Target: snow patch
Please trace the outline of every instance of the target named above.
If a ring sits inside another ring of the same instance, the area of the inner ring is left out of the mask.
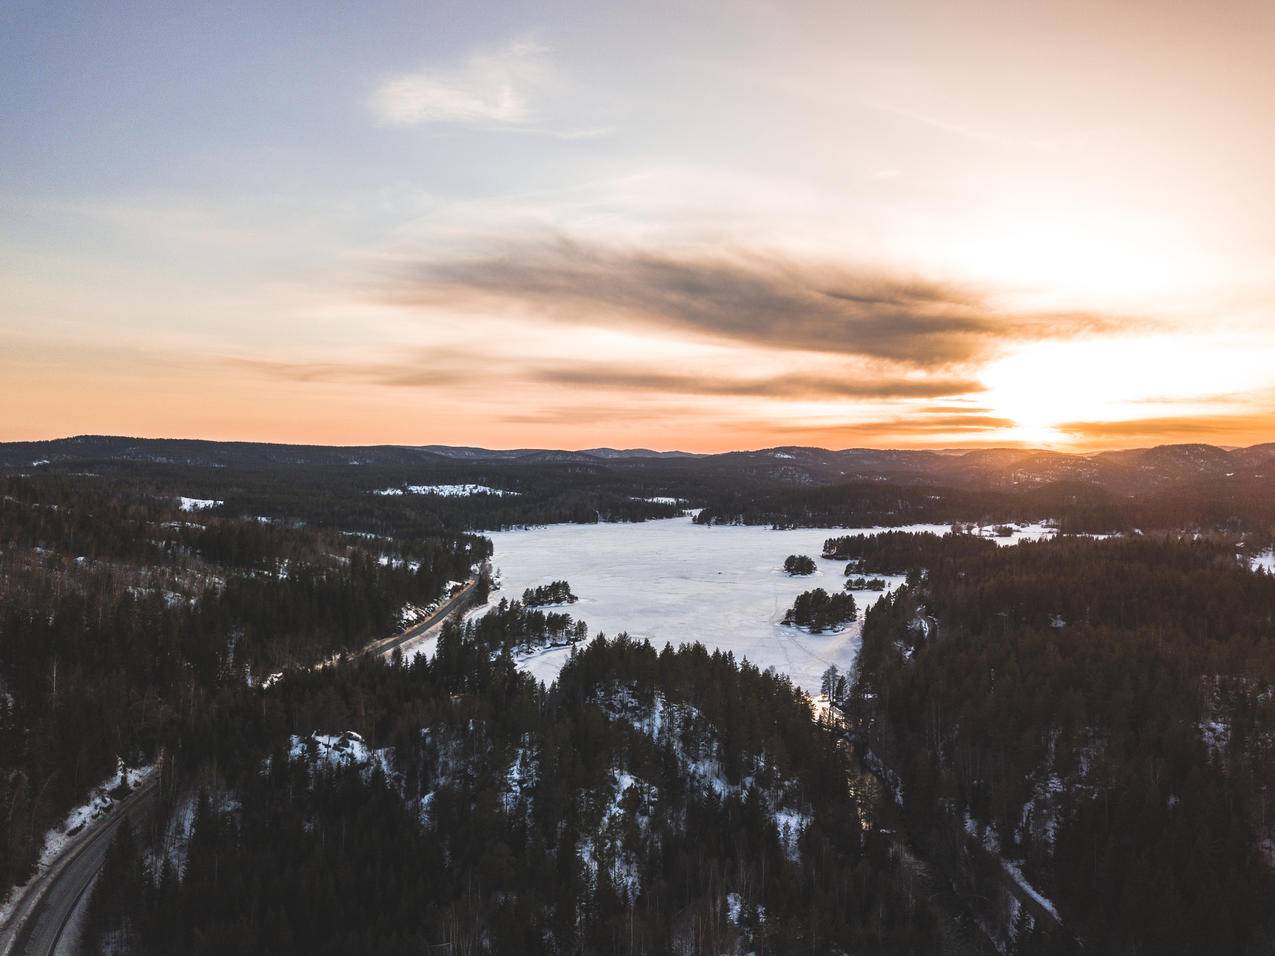
[[[634,901],[641,891],[641,879],[635,855],[624,847],[624,821],[631,816],[642,838],[648,833],[651,808],[658,797],[658,789],[623,770],[613,769],[611,773],[612,784],[610,798],[604,805],[597,830],[580,841],[577,852],[590,882],[595,885],[601,864],[605,861],[608,879],[620,895]]]
[[[1211,754],[1225,754],[1230,734],[1229,727],[1223,722],[1215,720],[1205,720],[1200,723],[1200,730],[1203,741]]]
[[[505,790],[502,796],[502,803],[507,813],[512,813],[523,800],[525,795],[536,783],[538,776],[538,763],[533,752],[526,745],[519,747],[507,772]]]
[[[793,862],[799,862],[800,857],[798,844],[800,837],[810,822],[809,817],[797,811],[789,809],[781,809],[773,812],[772,816],[779,834],[781,843],[789,860]]]
[[[179,496],[179,510],[186,512],[191,512],[201,510],[205,510],[218,507],[224,504],[224,500],[191,498],[192,497]]]
[[[418,572],[421,566],[420,561],[404,559],[400,557],[381,554],[377,559],[378,565],[396,570],[406,568],[413,573]]]
[[[479,484],[435,484],[431,485],[408,485],[375,490],[374,494],[385,496],[398,496],[406,494],[417,495],[434,495],[442,497],[463,497],[482,494],[498,496],[514,496],[520,493]]]
[[[47,868],[63,850],[69,841],[98,819],[110,813],[117,801],[109,791],[126,782],[129,793],[146,781],[155,771],[154,764],[140,768],[120,768],[114,775],[93,789],[87,801],[71,810],[60,827],[47,832],[38,865],[40,869]]]
[[[1061,925],[1061,920],[1053,902],[1036,890],[1024,876],[1018,865],[1003,857],[998,856],[1003,869],[1019,887],[1025,893],[1046,911],[1057,922]]]
[[[1020,863],[1011,860],[1002,855],[1000,838],[994,827],[980,825],[966,810],[963,821],[966,832],[981,843],[985,849],[997,859],[1004,871],[1026,895],[1030,897],[1056,921],[1061,925],[1062,921],[1053,902],[1038,891],[1026,878],[1022,872]]]
[[[377,766],[388,776],[393,772],[389,749],[372,750],[368,747],[362,736],[352,730],[338,735],[323,735],[315,733],[306,738],[294,735],[290,738],[289,757],[294,760],[303,759],[311,762],[313,766],[325,765],[330,768],[359,767],[370,773]]]

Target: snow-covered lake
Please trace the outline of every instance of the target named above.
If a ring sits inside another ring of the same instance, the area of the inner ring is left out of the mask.
[[[763,668],[773,666],[813,695],[818,693],[822,672],[832,663],[844,671],[853,665],[860,644],[862,610],[881,596],[876,592],[855,592],[861,619],[840,633],[808,634],[778,623],[799,593],[819,586],[834,592],[844,587],[844,562],[820,558],[824,540],[833,536],[878,532],[885,529],[816,528],[778,531],[756,526],[700,526],[685,517],[636,523],[566,524],[490,534],[495,550],[493,561],[502,578],[502,589],[493,593],[493,600],[519,598],[525,588],[565,578],[580,600],[566,610],[589,623],[591,636],[601,631],[611,637],[623,631],[657,645],[698,641],[711,648],[727,649]],[[522,662],[523,668],[545,682],[554,680],[570,652],[560,647],[536,654]],[[814,575],[789,577],[780,568],[790,553],[814,557],[819,570]],[[1032,527],[998,540],[1004,543],[1047,535],[1044,528]],[[895,530],[947,532],[948,525],[915,525]],[[893,589],[902,577],[885,578]]]

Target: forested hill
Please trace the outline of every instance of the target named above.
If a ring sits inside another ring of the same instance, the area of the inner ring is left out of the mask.
[[[554,521],[641,520],[678,514],[683,506],[703,507],[702,522],[800,526],[1058,520],[1067,531],[1163,529],[1270,531],[1275,524],[1275,443],[1230,450],[1208,445],[1173,445],[1084,456],[1027,449],[978,449],[956,453],[795,447],[709,455],[600,448],[572,451],[533,449],[500,450],[432,445],[333,447],[84,436],[53,441],[0,444],[0,472],[90,472],[105,478],[150,483],[157,489],[226,499],[229,507],[248,513],[296,516],[311,522],[335,520],[338,513],[384,524],[390,503],[374,500],[379,492],[401,492],[393,520],[416,520],[419,528],[489,529]],[[455,506],[438,507],[436,488],[477,487]]]
[[[1230,450],[1207,444],[1170,445],[1083,455],[1024,448],[998,448],[940,452],[919,450],[857,449],[835,450],[798,446],[714,454],[611,448],[568,450],[526,448],[501,450],[445,445],[334,446],[101,436],[79,436],[55,440],[0,443],[0,468],[15,469],[125,461],[211,467],[257,467],[275,465],[397,466],[599,464],[622,470],[737,478],[766,483],[819,485],[878,480],[1004,490],[1059,483],[1095,485],[1123,493],[1224,479],[1238,485],[1270,477],[1275,463],[1275,442]]]
[[[545,688],[457,628],[447,628],[434,659],[402,667],[375,662],[294,675],[265,691],[243,691],[213,716],[207,737],[217,743],[219,777],[205,776],[208,787],[179,791],[165,807],[173,826],[117,841],[93,901],[90,940],[137,953],[633,953],[931,953],[938,947],[938,926],[882,833],[864,829],[847,785],[847,754],[827,728],[814,723],[807,698],[784,679],[695,645],[658,652],[645,642],[595,640],[568,662],[556,686]]]
[[[925,571],[867,611],[858,682],[846,706],[868,751],[899,802],[910,834],[993,926],[1014,927],[1020,901],[1005,892],[1007,878],[1022,881],[1053,906],[1067,938],[1088,952],[1263,953],[1275,952],[1274,816],[1266,807],[1275,779],[1275,577],[1247,569],[1229,543],[1171,537],[1102,541],[1074,539],[957,551],[930,535],[906,541],[914,567]],[[1049,922],[1037,906],[1034,923]]]
[[[31,478],[0,478],[0,809],[0,898],[31,873],[47,831],[116,771],[117,759],[134,766],[151,762],[165,745],[174,753],[183,723],[207,712],[224,689],[257,684],[285,667],[311,664],[388,636],[444,598],[451,583],[469,578],[491,552],[488,539],[443,531],[378,535],[226,513],[214,501],[158,497],[87,476],[41,475]]]
[[[38,465],[125,461],[195,465],[210,467],[248,467],[274,465],[434,465],[452,462],[520,462],[527,463],[620,461],[642,459],[675,459],[700,457],[684,452],[661,452],[648,449],[597,448],[575,451],[524,448],[505,450],[439,445],[376,445],[336,446],[181,439],[161,439],[87,435],[54,440],[0,443],[0,466],[21,468]]]

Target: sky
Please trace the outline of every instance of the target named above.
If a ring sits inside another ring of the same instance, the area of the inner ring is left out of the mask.
[[[225,2],[209,4],[7,0],[0,16],[0,441],[91,433],[339,444],[460,444],[496,447],[644,447],[709,451],[782,445],[936,447],[1028,445],[1078,451],[1182,442],[1246,445],[1275,438],[1275,6],[1267,2],[717,2]]]

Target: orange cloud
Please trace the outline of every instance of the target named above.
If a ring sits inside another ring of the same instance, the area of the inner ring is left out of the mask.
[[[1092,447],[1127,446],[1131,440],[1160,444],[1180,441],[1218,443],[1241,445],[1269,440],[1275,433],[1275,409],[1239,414],[1209,414],[1147,417],[1115,421],[1075,421],[1058,425],[1057,430],[1075,438],[1079,443]]]

